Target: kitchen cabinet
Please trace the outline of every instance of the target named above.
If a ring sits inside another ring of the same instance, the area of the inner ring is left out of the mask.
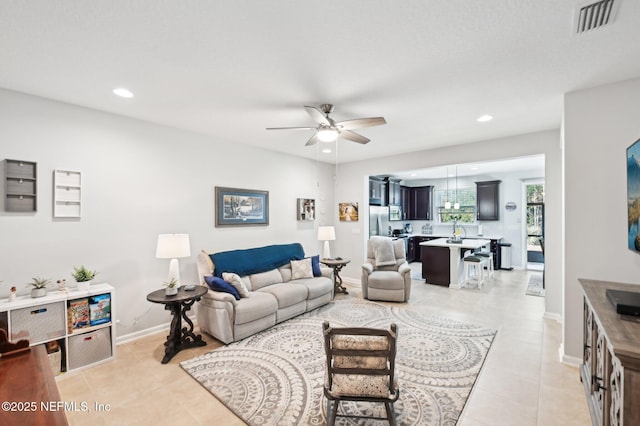
[[[409,216],[409,206],[410,192],[410,188],[405,186],[400,186],[401,213],[403,221],[404,220],[408,220]]]
[[[387,206],[386,195],[386,183],[384,179],[373,176],[369,177],[369,205]]]
[[[637,343],[640,339],[640,323],[617,314],[613,305],[607,299],[606,290],[611,289],[638,292],[638,285],[583,279],[579,280],[584,295],[583,312],[583,361],[580,371],[580,378],[585,391],[593,425],[615,426],[636,425],[640,424],[640,360],[640,350]]]
[[[387,205],[401,205],[401,189],[400,180],[388,178],[386,182],[387,200]]]
[[[422,186],[420,187],[410,187],[408,192],[409,196],[407,215],[406,220],[432,220],[432,210],[433,186]]]
[[[432,237],[420,236],[409,237],[407,261],[412,262],[421,261],[421,248],[420,243],[425,241],[429,241],[440,237],[434,236]]]
[[[477,194],[477,220],[488,221],[495,221],[499,220],[499,189],[501,181],[499,180],[492,181],[476,182]]]

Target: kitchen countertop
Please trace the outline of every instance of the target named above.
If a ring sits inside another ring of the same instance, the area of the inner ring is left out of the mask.
[[[494,235],[488,234],[482,235],[472,234],[468,234],[463,238],[468,239],[480,239],[495,240],[499,240],[504,237],[501,235]],[[452,233],[443,234],[439,233],[429,234],[413,233],[411,234],[403,234],[410,238],[411,237],[425,237],[446,238],[450,238]]]
[[[490,244],[491,241],[488,239],[478,239],[466,238],[462,240],[462,243],[451,243],[447,242],[448,238],[439,238],[433,240],[421,242],[420,244],[421,246],[442,247],[459,248],[472,249],[476,249],[485,245]]]

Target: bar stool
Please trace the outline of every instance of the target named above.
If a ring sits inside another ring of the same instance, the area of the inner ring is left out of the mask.
[[[466,287],[474,278],[477,283],[477,288],[482,288],[484,281],[484,267],[486,263],[486,258],[473,255],[471,256],[463,257],[464,268],[465,284]]]
[[[487,272],[488,278],[492,278],[494,275],[494,269],[493,254],[494,253],[481,251],[479,252],[474,253],[474,256],[479,257],[486,259],[486,263],[483,265],[487,268]]]

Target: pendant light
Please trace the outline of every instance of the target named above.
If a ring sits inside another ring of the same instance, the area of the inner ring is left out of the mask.
[[[445,198],[446,200],[444,204],[445,209],[449,210],[450,208],[451,210],[451,203],[449,200],[449,194],[448,175],[448,168],[447,166],[446,173],[446,189]]]
[[[457,199],[458,191],[458,177],[457,166],[456,164],[456,169],[455,188],[455,195],[454,208],[455,210],[459,210],[460,208],[460,204]]]

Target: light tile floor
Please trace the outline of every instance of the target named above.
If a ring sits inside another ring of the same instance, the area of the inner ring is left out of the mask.
[[[411,299],[406,308],[493,328],[498,332],[474,389],[458,424],[464,426],[487,425],[587,425],[591,423],[584,393],[577,368],[560,364],[558,352],[561,336],[560,323],[543,318],[544,299],[525,295],[529,271],[496,271],[494,279],[482,289],[455,290],[426,284],[420,281],[413,281]],[[87,402],[90,411],[66,412],[70,425],[183,425],[240,425],[245,424],[181,369],[178,363],[221,346],[215,339],[205,335],[208,346],[186,350],[177,354],[169,364],[161,365],[166,334],[160,333],[118,346],[116,360],[82,371],[59,376],[57,382],[63,401]],[[346,283],[349,287],[350,295],[338,295],[337,298],[360,297],[359,287]],[[110,406],[108,411],[95,410],[95,403]],[[413,263],[411,267],[419,269],[420,264]]]

